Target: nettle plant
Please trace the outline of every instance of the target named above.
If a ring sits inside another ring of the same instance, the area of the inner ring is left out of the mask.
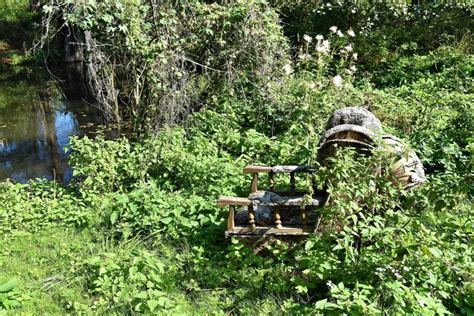
[[[469,310],[472,298],[472,277],[465,273],[472,268],[469,248],[464,244],[469,230],[464,220],[455,220],[452,216],[437,214],[436,207],[416,202],[430,189],[431,183],[405,193],[391,176],[390,166],[397,157],[378,149],[372,150],[371,155],[361,155],[347,148],[338,150],[337,154],[320,168],[318,183],[323,183],[330,195],[329,201],[322,210],[322,219],[315,235],[309,239],[295,253],[272,249],[277,261],[286,266],[283,270],[288,272],[287,277],[297,295],[285,301],[284,308],[293,312],[308,312],[316,310],[337,314],[343,312],[359,314],[390,313],[428,313],[445,314],[460,307],[463,311]],[[312,304],[300,304],[301,300]]]
[[[170,262],[170,254],[165,249],[160,253],[137,249],[136,240],[123,245],[119,248],[108,251],[101,251],[85,259],[80,259],[73,263],[71,270],[81,276],[75,278],[87,286],[89,295],[94,298],[91,308],[98,313],[104,310],[131,313],[154,313],[167,311],[173,313],[185,313],[179,309],[183,299],[181,294],[176,291],[175,280],[178,266]],[[81,313],[87,311],[87,307],[74,302],[71,307],[72,311]]]
[[[320,312],[337,314],[342,312],[364,314],[407,311],[418,312],[431,308],[435,311],[445,311],[438,296],[415,290],[417,284],[423,283],[423,273],[410,280],[410,273],[416,264],[410,256],[412,252],[405,249],[413,247],[404,235],[406,226],[410,223],[412,212],[403,208],[414,193],[400,191],[400,186],[391,178],[390,167],[397,157],[376,148],[369,155],[364,155],[347,148],[341,148],[336,155],[319,168],[317,183],[321,183],[329,193],[329,202],[321,209],[322,217],[315,234],[303,243],[295,246],[278,241],[268,244],[265,251],[272,255],[264,262],[272,267],[272,273],[278,270],[282,277],[274,278],[270,276],[263,287],[267,292],[292,294],[283,299],[282,310],[293,313]],[[236,243],[229,249],[228,259],[238,261],[242,269],[261,269],[262,259],[253,257],[248,250]],[[435,248],[426,252],[437,252]]]
[[[355,264],[360,260],[360,255],[364,246],[368,246],[377,241],[381,234],[387,233],[384,228],[388,226],[396,225],[398,215],[396,211],[400,209],[402,196],[405,194],[400,191],[400,186],[392,178],[390,172],[390,166],[396,159],[395,155],[386,152],[376,146],[369,154],[362,154],[348,148],[340,148],[334,157],[327,159],[320,168],[320,172],[317,175],[318,181],[327,191],[329,195],[328,201],[322,211],[320,233],[337,236],[338,244],[337,249],[344,249],[347,257]]]

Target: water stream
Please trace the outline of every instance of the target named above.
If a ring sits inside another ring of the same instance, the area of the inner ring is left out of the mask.
[[[28,76],[10,76],[0,82],[0,181],[9,178],[18,182],[26,182],[30,179],[35,178],[55,179],[62,182],[68,182],[72,176],[72,170],[67,164],[67,154],[64,149],[69,143],[71,136],[78,135],[93,134],[103,121],[100,111],[93,105],[85,100],[89,99],[82,75],[81,64],[72,64],[52,71],[57,76],[54,81],[45,70],[34,70],[46,72],[40,75]]]

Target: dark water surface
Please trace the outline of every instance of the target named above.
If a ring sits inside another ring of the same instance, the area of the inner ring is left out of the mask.
[[[45,70],[35,70],[45,72],[44,76],[8,77],[0,79],[0,181],[10,178],[18,182],[25,182],[33,178],[55,179],[62,182],[68,182],[72,176],[72,169],[67,165],[65,147],[69,142],[72,135],[92,134],[102,122],[102,117],[100,111],[90,103],[85,101],[89,97],[82,78],[81,65],[66,65],[61,69],[51,71],[58,77],[53,81]],[[38,81],[38,77],[45,78]]]

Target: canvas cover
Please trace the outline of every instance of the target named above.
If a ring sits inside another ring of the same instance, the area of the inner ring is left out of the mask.
[[[413,188],[426,181],[424,170],[421,161],[416,153],[395,136],[384,133],[381,122],[376,118],[374,114],[363,108],[357,107],[347,107],[335,111],[331,116],[328,121],[324,135],[321,137],[318,155],[319,160],[323,163],[328,157],[333,157],[339,148],[348,146],[362,152],[370,153],[370,151],[375,145],[375,139],[380,138],[379,146],[383,146],[383,149],[398,155],[399,159],[390,167],[390,175],[392,182],[401,184],[403,189],[408,190]]]

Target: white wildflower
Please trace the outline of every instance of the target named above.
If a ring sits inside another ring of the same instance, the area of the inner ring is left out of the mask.
[[[420,299],[418,299],[418,302],[421,307],[425,307],[426,306],[426,302],[424,300]]]
[[[302,54],[301,54],[297,57],[301,60],[307,60],[311,58],[311,55],[304,53]]]
[[[329,50],[330,45],[329,40],[325,40],[322,42],[322,46]]]
[[[293,73],[293,69],[291,65],[289,64],[285,64],[283,68],[283,69],[286,74],[287,75],[291,75],[289,74]]]
[[[317,40],[319,41],[324,39],[323,35],[319,34],[315,37],[316,39]]]
[[[316,47],[316,51],[320,53],[328,55],[327,54],[329,53],[329,49],[330,45],[328,40],[324,40],[322,43],[318,42]]]
[[[330,287],[330,289],[334,287],[334,283],[330,280],[328,281],[327,281],[326,285],[327,285],[329,289]]]
[[[359,59],[358,58],[358,54],[357,53],[353,53],[352,58],[355,60]]]
[[[356,36],[355,32],[351,29],[350,28],[347,32],[347,34],[351,37],[355,37]]]
[[[308,42],[306,43],[311,43],[312,42],[312,38],[308,35],[304,35],[303,37],[304,41]]]
[[[354,14],[357,12],[355,11],[357,10],[353,9],[350,11]]]
[[[343,37],[344,36],[342,32],[339,30],[337,32],[337,36],[339,37]]]
[[[313,82],[309,82],[308,84],[307,82],[307,87],[310,89],[315,89],[316,88],[316,84]]]
[[[352,52],[353,50],[353,48],[351,44],[348,44],[348,45],[344,47],[344,50],[347,52]]]
[[[333,26],[328,29],[333,33],[336,33],[338,30],[337,26]]]
[[[337,75],[333,77],[332,82],[333,83],[335,87],[340,88],[338,87],[342,87],[342,84],[343,80],[341,76],[339,75]]]
[[[351,65],[353,66],[350,66],[350,70],[353,72],[354,72],[358,69],[357,68],[355,65]]]
[[[317,45],[316,47],[316,51],[319,53],[326,54],[326,52],[324,48],[320,45]]]

